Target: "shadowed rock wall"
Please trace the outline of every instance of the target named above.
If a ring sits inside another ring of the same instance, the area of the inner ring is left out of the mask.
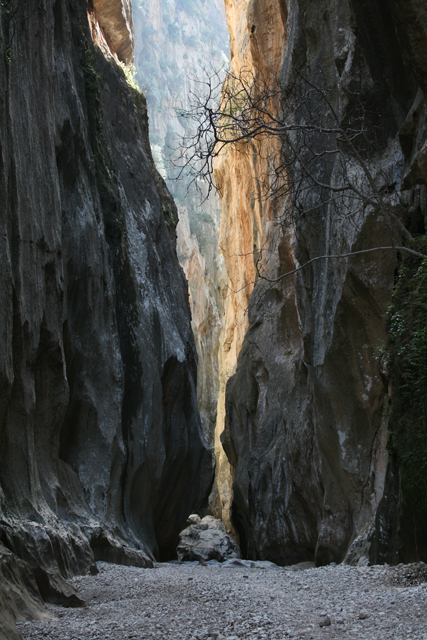
[[[146,95],[150,122],[150,142],[154,160],[177,204],[179,223],[177,227],[177,251],[179,260],[188,281],[192,322],[198,357],[197,388],[198,404],[204,432],[208,442],[212,447],[218,392],[218,341],[220,330],[219,320],[221,301],[218,289],[222,276],[222,258],[218,245],[219,226],[221,213],[219,196],[213,191],[202,204],[202,198],[188,176],[177,179],[178,150],[184,137],[188,139],[194,134],[194,122],[179,116],[180,110],[189,108],[195,94],[203,88],[207,75],[213,71],[228,67],[228,50],[229,42],[223,0],[196,0],[189,2],[178,0],[133,0],[135,33],[135,58],[136,76]],[[197,188],[208,189],[199,182]],[[209,59],[209,68],[205,67]]]
[[[213,479],[212,458],[202,432],[196,397],[196,353],[191,330],[187,286],[175,252],[176,207],[153,163],[149,149],[145,98],[128,87],[122,70],[92,45],[86,0],[7,1],[2,3],[0,82],[0,214],[1,218],[0,355],[0,542],[31,571],[44,598],[57,602],[72,597],[62,579],[94,567],[94,558],[148,566],[154,556],[166,559],[174,554],[178,535],[189,513],[204,506]],[[90,16],[92,27],[99,16]]]
[[[232,519],[238,532],[243,554],[284,564],[313,559],[319,564],[369,557],[376,511],[383,496],[387,465],[387,428],[384,413],[388,401],[376,353],[386,340],[385,313],[390,302],[397,260],[391,252],[367,257],[319,261],[271,288],[256,282],[249,306],[249,326],[239,355],[236,372],[227,384],[225,428],[222,439],[234,473]],[[283,90],[296,85],[304,95],[303,76],[334,89],[333,105],[342,119],[355,108],[361,96],[367,110],[365,124],[377,139],[366,158],[376,184],[390,183],[399,193],[407,160],[399,143],[399,133],[417,93],[416,64],[410,65],[401,50],[390,8],[379,2],[339,2],[313,3],[303,0],[288,0],[281,12],[286,34],[279,76]],[[267,206],[261,214],[261,242],[250,230],[246,246],[263,247],[266,257],[260,266],[271,279],[314,257],[389,244],[390,233],[383,217],[368,206],[362,214],[349,217],[336,216],[332,207],[324,205],[315,216],[300,218],[289,231],[272,226]],[[234,5],[233,28],[240,59],[256,73],[263,72],[269,49],[261,45],[270,3],[262,0]],[[234,198],[242,203],[230,215],[232,227],[251,219],[247,174],[243,187],[236,181],[229,186]],[[406,221],[423,220],[418,190],[406,194],[412,203]],[[336,167],[325,161],[318,171],[323,183],[334,185]],[[238,267],[233,269],[232,288],[237,291],[246,284],[238,275]],[[306,197],[307,209],[318,195],[309,193]],[[362,181],[367,177],[356,167]],[[246,162],[237,160],[238,170]],[[257,177],[252,171],[254,191]],[[370,560],[378,560],[373,549]],[[398,201],[393,210],[399,215]]]

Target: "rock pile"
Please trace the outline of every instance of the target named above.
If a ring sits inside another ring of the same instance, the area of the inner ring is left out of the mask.
[[[202,519],[193,513],[188,520],[189,526],[181,532],[177,549],[178,561],[197,561],[205,562],[213,560],[223,562],[228,560],[240,558],[240,550],[238,546],[231,536],[227,534],[224,523],[217,519],[211,516],[206,516]]]

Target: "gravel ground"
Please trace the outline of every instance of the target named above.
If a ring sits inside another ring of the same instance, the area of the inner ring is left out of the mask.
[[[98,576],[77,577],[71,581],[88,604],[87,608],[71,609],[48,606],[54,617],[51,621],[19,624],[20,631],[26,639],[72,640],[183,639],[272,640],[290,638],[380,640],[427,640],[427,589],[425,565],[392,568],[387,566],[353,567],[342,565],[298,571],[282,569],[226,568],[214,566],[159,564],[153,569],[143,569],[98,563]]]

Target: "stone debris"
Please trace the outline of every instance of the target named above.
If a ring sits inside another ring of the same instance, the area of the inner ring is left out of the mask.
[[[423,562],[408,564],[409,565],[401,564],[390,568],[388,579],[390,583],[395,586],[415,586],[427,582],[427,564]]]
[[[227,534],[225,526],[223,522],[211,516],[206,516],[197,522],[196,517],[193,515],[189,517],[194,523],[189,526],[180,533],[177,553],[179,561],[201,561],[205,562],[214,560],[222,562],[240,558],[240,549],[234,540]]]
[[[154,570],[98,563],[99,575],[73,578],[72,583],[78,595],[89,604],[84,609],[70,609],[47,605],[54,619],[20,624],[19,629],[26,640],[160,640],[240,640],[337,639],[356,640],[427,640],[427,583],[397,587],[389,582],[396,568],[386,566],[354,567],[343,565],[309,569],[303,572],[293,572],[283,568],[272,569],[242,566],[228,570],[222,563],[201,566],[196,563],[156,564]]]

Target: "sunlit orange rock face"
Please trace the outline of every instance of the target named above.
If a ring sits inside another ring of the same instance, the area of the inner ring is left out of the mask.
[[[257,177],[265,176],[267,168],[265,158],[276,141],[264,140],[242,146],[238,149],[229,149],[215,161],[215,180],[222,199],[222,212],[220,236],[220,244],[229,281],[222,289],[224,305],[219,355],[219,376],[220,384],[215,441],[215,450],[217,462],[217,482],[219,494],[211,508],[222,518],[231,532],[230,512],[232,497],[232,471],[220,441],[220,435],[224,428],[225,418],[225,391],[227,380],[235,372],[237,360],[248,326],[248,307],[256,276],[257,250],[273,240],[265,233],[274,220],[277,205],[263,199]],[[225,5],[230,38],[231,58],[231,72],[238,75],[242,68],[273,82],[279,74],[286,39],[286,12],[284,3],[272,0],[260,3],[243,1],[237,2],[226,0]],[[276,110],[280,109],[278,104],[271,107]]]
[[[134,41],[132,11],[132,4],[131,0],[93,0],[93,6],[96,18],[98,22],[103,35],[112,53],[117,55],[118,59],[125,63],[130,63],[133,57]]]
[[[386,339],[385,313],[390,303],[397,260],[393,252],[314,262],[292,277],[269,287],[257,277],[256,258],[262,248],[260,269],[273,279],[316,257],[381,246],[390,240],[390,230],[380,212],[373,207],[346,218],[327,204],[313,217],[302,216],[291,227],[280,224],[284,202],[261,197],[259,178],[269,173],[263,159],[278,141],[269,139],[225,151],[214,166],[223,206],[220,242],[229,279],[223,290],[224,308],[220,353],[220,391],[216,437],[216,452],[218,465],[219,511],[230,529],[236,529],[244,556],[271,560],[283,565],[310,559],[317,563],[395,560],[386,548],[392,526],[377,515],[378,506],[395,498],[387,479],[386,370],[379,367],[378,355]],[[334,106],[342,119],[354,108],[361,91],[372,131],[382,131],[365,158],[378,185],[388,175],[399,190],[404,174],[404,159],[398,136],[420,86],[405,63],[389,7],[380,2],[305,2],[243,1],[225,2],[231,42],[231,70],[237,74],[243,67],[271,82],[279,76],[283,93],[293,82],[304,93],[303,75],[313,83],[327,81],[334,90]],[[329,185],[335,185],[337,167],[333,160],[319,164],[318,169]],[[361,181],[368,179],[359,163],[353,169]],[[275,105],[278,114],[287,104]],[[307,206],[314,193],[306,193]]]

